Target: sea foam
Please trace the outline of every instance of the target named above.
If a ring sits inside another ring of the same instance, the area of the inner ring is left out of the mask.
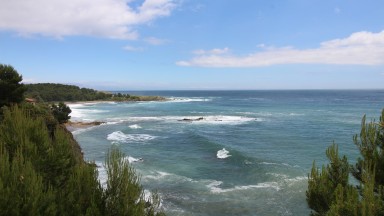
[[[167,99],[169,99],[169,102],[203,102],[212,101],[212,99],[210,98],[201,98],[195,97],[191,98],[177,97],[172,97]]]
[[[137,142],[144,142],[152,140],[156,138],[157,137],[146,134],[126,134],[120,131],[115,131],[114,133],[108,134],[107,139],[111,141],[126,143]]]
[[[276,182],[269,182],[259,183],[255,185],[251,185],[237,186],[230,188],[225,188],[225,189],[218,187],[224,182],[220,181],[214,181],[209,184],[206,186],[210,189],[211,193],[224,193],[238,191],[253,189],[258,188],[270,188],[275,190],[278,191],[280,190],[279,184]]]
[[[97,168],[98,174],[98,179],[103,188],[106,188],[107,178],[108,180],[107,171],[103,163],[101,162],[95,162]]]
[[[71,114],[70,115],[72,119],[81,120],[81,121],[85,121],[89,120],[89,116],[93,116],[96,114],[105,113],[110,112],[105,110],[91,109],[90,109],[81,108],[86,106],[74,106],[76,107],[70,106],[71,110]],[[94,120],[93,118],[92,120]]]
[[[108,118],[107,121],[110,122],[120,122],[118,123],[127,122],[131,122],[154,121],[162,121],[170,123],[182,123],[205,124],[222,124],[235,125],[242,124],[254,121],[264,121],[263,119],[243,116],[216,115],[210,115],[206,116],[203,115],[199,116],[145,116],[135,117],[115,118]],[[137,127],[132,125],[130,126]]]
[[[135,125],[130,125],[129,128],[134,129],[139,129],[142,127],[137,124],[133,124]]]
[[[224,159],[229,157],[232,155],[229,155],[229,151],[228,151],[224,148],[220,150],[217,152],[217,158],[222,159]]]
[[[141,158],[135,158],[131,156],[128,156],[123,159],[127,161],[130,163],[138,162],[142,162],[144,160]]]

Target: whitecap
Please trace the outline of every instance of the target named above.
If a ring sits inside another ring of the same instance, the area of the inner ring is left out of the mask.
[[[261,162],[258,164],[269,165],[279,165],[281,164],[270,162]]]
[[[142,162],[144,160],[141,158],[135,158],[131,156],[126,156],[128,157],[123,158],[130,163],[138,162]]]
[[[251,117],[239,116],[215,115],[214,115],[208,116],[151,116],[129,117],[125,117],[124,119],[118,118],[108,118],[107,121],[112,122],[131,122],[154,121],[159,121],[171,122],[187,123],[185,122],[196,124],[226,124],[233,125],[242,124],[253,121],[264,121],[264,119]]]
[[[217,158],[220,159],[224,159],[229,157],[232,155],[229,155],[229,151],[228,151],[224,148],[222,149],[217,152]]]
[[[171,97],[166,99],[168,99],[168,102],[203,102],[212,101],[212,99],[210,98],[204,98],[194,97],[190,98],[182,97]]]
[[[188,182],[195,182],[194,180],[185,176],[181,176],[179,175],[166,172],[162,171],[152,171],[148,174],[144,175],[142,175],[142,180],[145,181],[150,180],[154,180],[159,181],[159,180],[168,182],[171,184],[183,183]]]
[[[306,176],[299,176],[292,178],[287,178],[283,180],[287,183],[293,183],[303,181],[307,181],[308,179],[308,177]]]
[[[142,127],[137,124],[133,124],[135,125],[130,125],[129,128],[134,129],[139,129]]]
[[[87,132],[94,129],[95,128],[99,126],[93,126],[91,127],[84,128],[78,129],[76,129],[70,132],[75,136],[81,134],[85,132]]]
[[[95,162],[97,168],[98,174],[98,179],[103,188],[106,188],[107,178],[108,180],[107,171],[103,163],[101,162]]]
[[[258,188],[271,188],[279,192],[280,188],[277,182],[269,182],[259,183],[255,185],[251,185],[237,186],[230,188],[225,188],[225,189],[218,187],[224,182],[218,181],[214,181],[207,185],[207,186],[213,194],[214,193],[224,193],[236,191],[246,190]]]
[[[289,113],[289,116],[303,116],[306,114],[298,113]]]
[[[288,179],[288,175],[276,173],[266,173],[266,175],[270,175],[280,179]]]
[[[153,203],[154,199],[153,201],[154,196],[153,198],[153,193],[150,191],[146,189],[144,189],[143,198],[145,201]],[[160,201],[158,208],[160,208],[161,209],[163,205],[163,200],[161,198],[161,196],[159,201]]]
[[[152,140],[156,138],[157,137],[146,134],[124,134],[123,132],[119,131],[115,131],[114,133],[108,134],[107,139],[111,141],[122,142],[122,143],[139,142],[144,142]]]
[[[262,121],[262,119],[252,118],[253,117],[235,116],[234,116],[214,115],[210,116],[189,116],[178,119],[179,122],[187,122],[197,124],[225,124],[234,125],[246,123],[252,121]]]
[[[296,167],[298,166],[293,166],[289,164],[285,163],[280,163],[266,162],[260,162],[259,164],[268,165],[272,165],[285,166],[292,167]]]
[[[91,109],[79,109],[71,108],[71,115],[70,113],[71,118],[79,119],[83,119],[89,116],[89,115],[96,114],[105,113],[110,112],[105,110]]]
[[[110,122],[103,123],[100,125],[114,125],[119,123],[121,122],[112,122],[114,121]]]

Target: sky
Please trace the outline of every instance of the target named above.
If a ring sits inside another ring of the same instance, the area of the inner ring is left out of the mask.
[[[384,89],[384,1],[380,0],[33,0],[0,0],[0,64],[12,65],[23,77],[23,83],[41,83],[48,82],[70,84],[101,90],[217,90],[314,89]]]

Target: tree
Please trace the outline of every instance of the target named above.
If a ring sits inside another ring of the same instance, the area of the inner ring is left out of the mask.
[[[314,161],[310,175],[308,177],[308,189],[306,192],[308,206],[312,209],[311,215],[364,215],[368,216],[375,215],[384,215],[384,115],[384,108],[378,124],[374,121],[367,123],[364,115],[362,122],[360,136],[355,135],[353,141],[358,148],[362,157],[358,158],[356,165],[354,166],[349,165],[346,156],[339,157],[338,152],[338,147],[334,144],[326,150],[326,154],[331,163],[322,167],[321,172],[316,166]],[[360,183],[357,186],[350,184],[349,178],[350,174]]]
[[[164,215],[162,212],[158,212],[157,209],[160,203],[159,197],[155,194],[147,201],[143,191],[144,191],[140,183],[140,179],[133,167],[129,163],[125,158],[125,156],[120,150],[113,146],[112,149],[106,154],[105,165],[108,175],[104,197],[106,208],[106,215],[159,215],[157,216]]]
[[[51,107],[52,113],[59,123],[60,124],[68,122],[68,121],[70,118],[69,114],[72,112],[70,108],[65,104],[62,102],[61,101],[58,105],[54,104],[51,105]]]
[[[5,109],[4,119],[0,124],[0,215],[96,215],[149,215],[164,215],[156,210],[160,200],[154,195],[151,200],[146,200],[143,189],[139,182],[139,177],[134,170],[128,163],[124,155],[116,147],[107,154],[105,166],[108,174],[107,186],[103,188],[98,179],[98,173],[95,165],[85,162],[71,143],[73,139],[63,127],[57,127],[53,137],[50,136],[43,117],[31,117],[31,111],[23,107],[13,106]]]
[[[24,93],[26,90],[25,86],[21,83],[20,83],[22,80],[22,76],[12,67],[13,66],[0,64],[0,107],[4,106],[8,106],[12,104],[21,103],[24,99]]]

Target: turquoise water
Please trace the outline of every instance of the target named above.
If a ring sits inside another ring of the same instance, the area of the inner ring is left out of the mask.
[[[118,145],[140,174],[142,183],[147,192],[157,190],[162,199],[162,207],[168,215],[308,215],[310,211],[306,205],[305,196],[307,185],[307,176],[313,161],[320,165],[326,163],[325,150],[334,141],[339,144],[340,153],[348,155],[353,163],[358,154],[357,150],[352,141],[352,136],[359,132],[362,115],[367,114],[367,119],[378,118],[384,105],[384,91],[166,91],[148,92],[122,92],[143,95],[160,95],[171,99],[166,102],[75,104],[71,105],[73,121],[104,121],[106,124],[73,132],[83,149],[86,159],[94,161],[100,166],[100,179],[105,182],[105,171],[102,166],[106,151],[113,145]],[[180,121],[184,119],[197,119],[203,117],[198,121]]]

